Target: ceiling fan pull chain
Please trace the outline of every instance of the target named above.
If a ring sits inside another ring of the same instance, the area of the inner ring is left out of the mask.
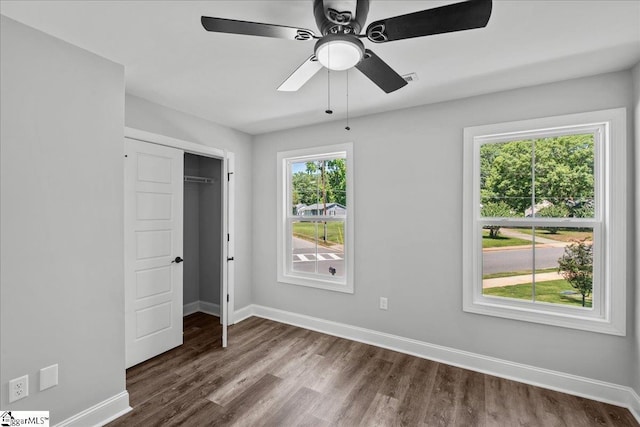
[[[349,70],[347,70],[346,73],[346,125],[345,130],[350,131],[351,129],[349,125]]]
[[[331,108],[331,69],[327,67],[327,85],[328,89],[327,98],[327,108],[325,111],[326,114],[333,114],[333,112]],[[329,50],[328,58],[329,64],[330,62],[330,52]]]

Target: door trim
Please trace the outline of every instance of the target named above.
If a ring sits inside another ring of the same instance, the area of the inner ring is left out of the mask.
[[[124,137],[150,143],[166,146],[183,150],[186,153],[215,158],[223,160],[223,170],[234,172],[235,156],[233,152],[229,152],[223,149],[215,148],[154,133],[130,127],[124,127]],[[233,243],[225,246],[222,252],[222,259],[223,271],[227,266],[227,274],[229,274],[227,282],[228,286],[227,291],[230,296],[227,306],[226,318],[228,325],[234,324],[234,285],[233,262],[227,262],[226,259],[229,253],[233,254]],[[228,187],[227,201],[222,201],[227,205],[223,212],[223,235],[228,232],[232,237],[230,242],[233,242],[234,232],[234,196],[233,185]],[[221,298],[220,305],[222,308],[224,302]],[[225,227],[228,231],[224,231]]]

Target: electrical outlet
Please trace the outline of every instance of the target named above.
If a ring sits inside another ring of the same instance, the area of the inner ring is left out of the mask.
[[[379,308],[383,310],[387,310],[388,308],[388,299],[385,297],[380,297],[379,304]]]
[[[19,400],[28,396],[28,375],[27,375],[14,379],[9,382],[9,403]]]

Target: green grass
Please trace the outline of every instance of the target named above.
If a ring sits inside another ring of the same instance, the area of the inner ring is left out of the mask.
[[[581,296],[579,293],[571,295],[563,295],[562,291],[575,291],[567,281],[563,279],[536,283],[536,301],[550,303],[569,305],[582,307]],[[532,283],[515,285],[483,289],[483,295],[503,297],[507,298],[522,299],[531,301],[532,293]],[[592,307],[592,297],[586,297],[586,307]]]
[[[494,238],[489,237],[489,230],[483,230],[483,248],[505,247],[510,246],[524,246],[528,245],[531,246],[531,242],[523,239],[506,237],[500,235]]]
[[[560,229],[556,234],[552,234],[547,230],[537,228],[535,233],[537,237],[542,237],[562,242],[571,242],[577,240],[581,240],[586,238],[593,239],[593,232],[591,231],[578,230],[566,229]],[[514,230],[522,233],[531,235],[533,233],[531,229],[517,229]]]
[[[316,241],[316,229],[317,227],[318,244],[324,244],[323,235],[323,230],[324,224],[321,222],[317,223],[311,222],[295,222],[293,225],[293,236],[314,242]],[[344,245],[344,237],[343,222],[327,222],[327,244],[331,245],[337,244]]]
[[[501,272],[485,275],[484,274],[483,279],[488,279],[505,277],[509,277],[521,275],[530,275],[532,272],[532,270],[521,270],[523,271],[505,272]],[[558,268],[548,268],[546,269],[540,269],[536,270],[536,273],[541,274],[539,273],[556,272]]]

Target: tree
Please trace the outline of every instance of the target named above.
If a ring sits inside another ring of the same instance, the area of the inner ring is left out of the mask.
[[[582,295],[582,306],[585,307],[585,298],[591,294],[593,283],[593,247],[592,243],[587,243],[587,239],[583,239],[566,246],[563,256],[558,261],[558,271],[570,285]]]
[[[524,217],[524,210],[531,205],[531,171],[532,145],[530,141],[513,141],[513,142],[493,144],[485,144],[480,148],[481,164],[481,203],[485,205],[490,202],[503,202],[520,215]]]
[[[292,202],[294,206],[300,204],[308,205],[316,203],[318,199],[318,185],[314,176],[304,172],[298,172],[293,174],[292,179]]]
[[[562,203],[559,204],[547,206],[535,213],[535,217],[558,218],[564,218],[568,217],[569,213],[569,209]],[[538,227],[540,228],[549,231],[550,234],[557,234],[559,227]]]
[[[481,214],[484,217],[508,217],[513,216],[511,209],[505,202],[502,201],[498,202],[488,202],[482,205]],[[500,226],[496,225],[489,225],[482,228],[489,229],[489,238],[497,238],[499,234]]]
[[[327,183],[329,201],[338,203],[344,206],[347,206],[346,193],[346,163],[345,159],[340,158],[327,161],[326,163]]]
[[[520,216],[524,216],[525,209],[546,199],[555,205],[568,202],[579,203],[592,201],[594,197],[594,140],[592,134],[584,134],[508,142],[482,145],[480,149],[480,169],[481,203],[504,201]]]
[[[301,204],[307,205],[329,203],[338,203],[346,207],[346,163],[345,159],[333,159],[332,160],[305,162],[305,172],[300,171],[293,174],[292,179],[292,202],[294,205]]]

